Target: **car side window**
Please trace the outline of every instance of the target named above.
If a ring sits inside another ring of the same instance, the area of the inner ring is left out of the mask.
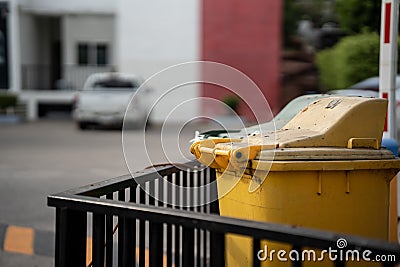
[[[108,88],[109,89],[113,89],[111,88],[118,89],[130,89],[134,90],[138,88],[140,86],[138,83],[128,80],[121,79],[117,79],[113,78],[114,79],[107,79],[98,81],[94,83],[93,88],[100,89]]]

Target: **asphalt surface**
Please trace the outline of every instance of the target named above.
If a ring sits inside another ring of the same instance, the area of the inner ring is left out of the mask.
[[[193,157],[189,154],[190,141],[194,136],[194,130],[202,131],[220,128],[212,124],[197,124],[189,123],[184,125],[154,126],[145,131],[139,130],[124,132],[124,139],[120,130],[94,129],[80,132],[72,120],[65,119],[48,119],[33,123],[7,124],[0,124],[0,267],[10,267],[23,266],[27,267],[42,266],[54,266],[54,236],[55,210],[47,205],[47,195],[86,185],[129,173],[128,165],[132,171],[139,170],[153,164],[169,162],[183,162]],[[26,244],[27,236],[31,244]],[[124,150],[128,156],[124,158]]]
[[[184,126],[176,125],[165,127],[151,127],[144,135],[142,130],[130,131],[126,133],[124,138],[127,144],[123,148],[121,131],[115,130],[94,129],[81,132],[70,119],[51,119],[33,123],[5,124],[0,124],[0,224],[31,228],[37,231],[48,233],[54,233],[55,213],[53,208],[47,206],[47,196],[51,194],[129,173],[127,163],[132,171],[142,169],[152,164],[163,163],[167,161],[186,161],[190,156],[189,149],[190,145],[189,141],[194,135],[195,129],[204,130],[215,127],[211,125],[198,125],[188,124]],[[9,253],[0,250],[0,266],[52,266],[54,261],[52,257],[46,257],[39,255],[25,255],[14,253]],[[129,158],[124,157],[123,149],[129,154]]]

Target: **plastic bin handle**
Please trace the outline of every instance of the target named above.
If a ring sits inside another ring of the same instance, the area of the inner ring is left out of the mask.
[[[348,140],[348,143],[347,148],[351,149],[353,148],[357,148],[376,149],[376,150],[380,149],[378,140],[375,138],[352,138]]]
[[[200,147],[200,149],[199,149],[201,153],[205,153],[212,154],[216,156],[225,156],[230,157],[230,151],[228,150],[223,150],[211,148],[205,147]]]

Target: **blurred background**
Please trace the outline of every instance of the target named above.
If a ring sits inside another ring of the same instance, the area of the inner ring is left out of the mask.
[[[54,210],[46,207],[46,195],[128,173],[122,151],[120,127],[128,100],[144,80],[173,65],[191,61],[213,61],[234,67],[252,79],[268,101],[269,109],[251,89],[243,88],[244,95],[240,97],[220,86],[197,83],[185,86],[167,95],[151,110],[144,151],[142,131],[129,132],[137,156],[131,168],[138,170],[148,167],[148,158],[157,163],[188,157],[190,142],[196,130],[214,129],[220,126],[210,120],[200,126],[192,118],[215,117],[221,118],[230,116],[231,111],[235,111],[246,124],[254,123],[254,111],[277,114],[288,102],[300,95],[352,88],[359,82],[379,74],[379,39],[381,4],[378,0],[170,0],[84,0],[55,1],[51,0],[0,0],[0,204],[0,259],[0,266],[52,266]],[[199,81],[206,75],[203,68],[190,68],[182,72],[172,72],[159,79],[150,79],[147,90],[134,104],[146,113],[158,97],[168,91],[170,83],[184,77],[188,80]],[[5,245],[7,240],[6,229],[9,224],[44,232],[50,238],[36,244],[46,248],[27,250],[17,248],[8,253]],[[168,116],[172,108],[187,100],[200,97],[219,101],[195,101],[181,107],[173,116]],[[357,86],[358,90],[378,91],[377,79]],[[91,127],[98,124],[117,126],[117,130],[111,130],[106,127]],[[177,127],[161,127],[168,117],[169,124]],[[113,76],[112,73],[125,73],[133,76]],[[243,103],[242,97],[249,98],[251,103]],[[163,149],[163,143],[167,144],[168,156]],[[111,73],[106,78],[97,73]],[[139,116],[136,122],[141,123],[144,116]]]
[[[276,114],[284,105],[297,96],[307,93],[346,88],[366,78],[378,75],[380,7],[380,1],[306,0],[273,0],[269,1],[255,0],[248,2],[221,0],[216,2],[211,0],[169,1],[151,1],[147,2],[122,0],[116,1],[103,0],[71,1],[63,2],[47,0],[0,1],[0,89],[17,97],[18,101],[14,104],[2,103],[2,113],[6,110],[13,112],[30,121],[43,117],[54,111],[72,111],[75,91],[82,88],[87,78],[93,73],[113,71],[136,74],[146,79],[167,67],[184,62],[204,60],[219,62],[236,68],[250,77],[259,87],[268,100],[272,110]],[[227,92],[212,86],[199,84],[175,94],[168,95],[167,103],[179,103],[186,99],[201,96],[215,98],[224,102]],[[199,102],[174,117],[178,121],[184,121],[195,116],[223,113],[224,109]],[[155,122],[162,122],[167,114],[164,106],[158,105],[151,116]],[[252,119],[249,111],[243,103],[237,107],[239,114]],[[195,79],[201,78],[202,70],[198,69],[184,74]],[[151,87],[161,92],[167,90],[161,81]],[[253,108],[261,108],[255,99]]]

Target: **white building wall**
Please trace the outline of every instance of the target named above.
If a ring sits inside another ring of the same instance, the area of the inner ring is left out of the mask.
[[[87,14],[83,15],[65,15],[62,19],[62,28],[64,51],[63,56],[65,64],[77,64],[77,47],[78,43],[105,43],[108,45],[109,53],[109,63],[113,64],[114,60],[113,59],[114,42],[115,38],[114,17],[113,15],[92,15]]]
[[[120,71],[141,75],[146,79],[167,67],[184,62],[198,60],[200,56],[200,13],[199,0],[149,0],[145,1],[135,0],[118,0],[116,29],[117,33],[116,63]],[[162,122],[172,110],[186,100],[199,97],[200,85],[182,87],[163,98],[152,114],[153,121]],[[184,76],[186,80],[199,80],[199,69],[191,68],[184,71],[180,71],[160,76],[149,83],[155,89],[152,102],[173,86]],[[199,100],[180,107],[172,114],[170,119],[177,121],[183,121],[191,119],[199,114],[200,108]]]
[[[8,43],[9,67],[10,74],[11,74],[9,78],[10,82],[10,90],[14,92],[19,92],[21,89],[21,76],[20,41],[20,27],[19,8],[18,1],[8,1],[9,9],[8,31],[9,33],[8,39],[9,39]]]
[[[77,57],[79,43],[95,44],[107,44],[108,50],[108,65],[114,65],[115,35],[115,28],[114,15],[101,14],[97,15],[91,14],[81,14],[77,15],[64,15],[61,21],[63,46],[63,75],[67,81],[71,81],[71,87],[78,89],[82,87],[87,77],[94,72],[99,72],[108,71],[110,67],[84,66],[78,66]]]
[[[73,0],[65,1],[43,0],[13,0],[11,5],[12,19],[10,27],[13,36],[11,41],[12,45],[11,59],[13,77],[12,86],[14,90],[20,90],[20,72],[21,63],[26,63],[37,62],[39,55],[25,55],[41,48],[35,47],[28,47],[20,42],[20,36],[24,34],[35,35],[35,31],[29,31],[31,18],[27,17],[20,18],[21,14],[44,16],[61,16],[61,36],[63,51],[62,56],[64,64],[76,64],[76,50],[78,41],[109,43],[110,64],[116,65],[119,71],[138,74],[147,78],[162,70],[175,64],[191,61],[197,61],[200,57],[201,34],[200,27],[200,0],[116,0]],[[184,101],[198,97],[200,90],[200,85],[192,85],[183,87],[165,97],[153,112],[153,119],[159,122],[164,120],[168,113]],[[194,67],[184,71],[167,74],[149,84],[156,90],[152,97],[157,98],[173,86],[177,85],[175,81],[184,76],[187,81],[200,80],[199,70]],[[201,104],[197,101],[185,106],[174,113],[172,119],[182,121],[191,119],[199,114]],[[20,53],[24,49],[22,62]],[[19,27],[20,21],[24,27]]]
[[[45,55],[39,56],[40,52],[46,48],[42,46],[41,48],[36,44],[30,44],[27,40],[35,35],[39,36],[41,34],[38,31],[33,29],[33,25],[38,22],[34,20],[34,15],[43,16],[61,16],[82,14],[87,15],[106,15],[113,16],[116,11],[117,1],[111,0],[71,0],[65,1],[43,0],[9,0],[10,9],[9,32],[9,39],[10,79],[10,89],[18,93],[21,89],[21,64],[33,64],[39,61],[48,61]],[[64,57],[71,54],[69,47],[63,54]],[[111,62],[113,59],[113,49],[111,46],[110,52]],[[114,26],[112,25],[112,32],[114,32]],[[30,36],[25,38],[21,38],[21,36]],[[46,38],[46,36],[40,36],[42,38]]]
[[[20,23],[21,57],[21,64],[24,65],[40,64],[44,65],[46,64],[50,64],[51,60],[51,46],[52,40],[51,25],[48,17],[39,16],[28,13],[20,13]]]
[[[54,19],[50,17],[42,16],[21,12],[20,15],[20,45],[21,49],[20,54],[22,87],[23,90],[38,89],[37,87],[31,88],[29,86],[41,84],[50,84],[50,79],[52,49],[51,45],[57,40],[57,34],[52,32],[57,25],[54,23]]]
[[[37,42],[39,33],[37,29],[36,21],[34,17],[30,14],[22,13],[20,16],[20,29],[21,51],[21,64],[38,64],[40,58],[38,54],[39,47],[39,43]]]

